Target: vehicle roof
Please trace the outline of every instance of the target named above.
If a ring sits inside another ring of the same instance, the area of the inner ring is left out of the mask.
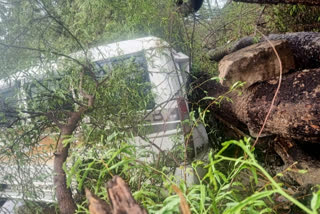
[[[98,61],[119,56],[131,54],[142,51],[147,50],[161,48],[169,47],[169,44],[163,40],[157,37],[151,36],[147,36],[149,37],[145,37],[117,42],[101,45],[88,49],[89,56],[92,61]],[[11,78],[6,80],[0,79],[0,90],[11,87],[12,81],[18,80],[24,78],[25,72],[18,72],[11,76]],[[75,58],[79,58],[84,57],[84,51],[79,51],[70,55],[70,56]],[[29,68],[27,73],[31,72],[32,73],[39,73],[40,68],[38,65],[33,67]],[[51,66],[57,66],[54,62]]]
[[[122,41],[103,45],[100,45],[89,49],[89,57],[94,61],[99,61],[104,59],[111,58],[134,53],[146,50],[154,49],[163,48],[169,47],[169,44],[163,40],[157,37],[151,36],[147,37],[146,37],[135,39]],[[74,55],[79,57],[83,56],[83,52],[78,52]]]

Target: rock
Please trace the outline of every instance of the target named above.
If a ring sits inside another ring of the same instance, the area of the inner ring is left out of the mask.
[[[272,46],[266,41],[260,43],[249,46],[227,55],[220,61],[219,66],[219,77],[221,78],[220,83],[224,86],[229,87],[238,81],[246,82],[245,89],[257,82],[264,81],[274,78],[278,77],[280,72],[280,68],[278,60]],[[281,59],[282,65],[282,74],[289,72],[291,69],[295,69],[295,64],[294,57],[288,45],[287,41],[283,40],[270,41],[276,49]]]

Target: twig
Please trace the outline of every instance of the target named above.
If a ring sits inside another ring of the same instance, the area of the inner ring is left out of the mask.
[[[183,214],[191,214],[191,212],[189,206],[183,193],[176,185],[172,185],[172,188],[177,195],[179,196],[180,200],[180,212]]]
[[[64,57],[71,60],[75,62],[81,66],[84,66],[80,61],[72,57],[65,54],[59,53],[55,51],[51,51],[47,50],[34,48],[30,47],[20,46],[7,44],[0,42],[0,46],[7,47],[5,48],[10,48],[26,50],[38,52],[44,53],[47,52],[54,55]]]
[[[279,63],[279,80],[278,85],[272,100],[271,103],[271,105],[267,114],[265,118],[262,126],[254,143],[251,148],[252,149],[254,148],[258,141],[260,136],[261,136],[262,132],[263,131],[267,121],[271,113],[273,106],[275,102],[275,100],[279,92],[281,86],[282,76],[282,63],[279,55],[273,44],[271,42],[262,32],[257,29],[256,29],[265,39],[271,46],[274,52],[275,53]]]
[[[256,32],[258,27],[259,21],[260,21],[263,14],[265,10],[266,6],[263,6],[262,10],[261,10],[258,18],[256,22],[254,33],[254,36],[256,36]]]

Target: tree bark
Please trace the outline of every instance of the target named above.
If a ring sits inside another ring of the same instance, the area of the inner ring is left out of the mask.
[[[320,1],[318,0],[233,0],[236,2],[254,3],[265,4],[278,4],[282,3],[283,4],[301,4],[313,6],[320,6]]]
[[[279,93],[272,111],[269,118],[266,123],[262,136],[279,135],[283,137],[316,143],[320,143],[320,115],[319,111],[320,107],[320,69],[311,69],[291,73],[284,75]],[[220,106],[214,106],[209,110],[240,129],[247,128],[252,136],[256,137],[262,125],[266,115],[270,108],[271,101],[274,95],[278,83],[278,79],[272,79],[268,81],[257,83],[247,89],[243,90],[240,96],[236,92],[226,95],[232,99],[233,102],[223,101]],[[204,90],[208,91],[208,96],[217,97],[226,93],[229,89],[216,82],[210,82],[202,86]]]
[[[68,152],[70,145],[69,143],[66,147],[63,144],[64,139],[65,141],[65,136],[71,135],[72,131],[70,130],[62,129],[61,134],[62,138],[58,141],[57,150],[55,154],[54,161],[54,183],[56,190],[56,195],[59,207],[60,213],[63,214],[72,214],[74,213],[76,209],[76,205],[73,199],[71,189],[67,187],[66,179],[66,175],[63,169],[63,165],[66,160],[68,156]]]
[[[66,113],[68,114],[67,120],[64,124],[58,121],[54,114],[47,114],[47,117],[53,121],[57,125],[60,130],[62,137],[58,141],[54,159],[54,184],[56,188],[56,195],[58,202],[59,209],[61,214],[73,214],[76,209],[76,205],[73,199],[71,189],[67,187],[66,175],[63,169],[63,165],[68,157],[68,153],[70,146],[70,142],[64,147],[63,143],[68,137],[72,135],[78,124],[81,120],[83,114],[90,110],[93,106],[95,98],[93,95],[88,94],[82,90],[82,82],[84,71],[80,73],[81,77],[80,86],[79,86],[82,97],[88,100],[87,106],[84,105],[80,107],[78,111]],[[99,87],[99,85],[96,86]]]
[[[277,34],[271,34],[267,36],[267,39],[271,41],[284,40],[288,42],[288,47],[292,52],[294,56],[296,67],[299,70],[307,68],[307,69],[316,68],[320,67],[320,33],[316,32],[293,32],[295,33]],[[211,50],[209,50],[208,54],[211,60],[218,62],[225,56],[247,47],[251,45],[255,44],[255,39],[250,36],[249,37],[245,37],[233,43],[227,47],[218,48]],[[264,42],[267,40],[263,38],[258,42]]]
[[[63,169],[63,165],[67,159],[70,146],[69,142],[65,147],[62,143],[70,136],[71,136],[76,128],[78,123],[81,119],[82,111],[78,112],[73,112],[68,119],[67,123],[64,125],[59,125],[61,133],[61,137],[57,144],[57,149],[55,153],[54,162],[54,184],[56,188],[56,195],[60,212],[62,214],[73,214],[76,209],[76,205],[73,199],[71,189],[67,187],[66,176],[65,172]]]
[[[129,214],[129,213],[134,214],[147,214],[146,210],[141,207],[134,199],[127,184],[124,182],[122,178],[118,176],[114,176],[113,179],[108,182],[107,187],[108,191],[108,195],[112,205],[113,212],[114,214],[118,213]]]
[[[89,210],[90,214],[143,214],[147,214],[146,210],[139,205],[134,199],[127,184],[123,180],[120,176],[115,176],[107,183],[107,188],[109,199],[111,203],[111,206],[104,201],[100,199],[89,190],[85,189],[87,198],[89,202]]]

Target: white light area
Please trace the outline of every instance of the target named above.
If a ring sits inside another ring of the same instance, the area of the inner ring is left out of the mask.
[[[209,2],[210,2],[212,8],[217,7],[221,8],[226,4],[228,0],[209,0]],[[208,0],[205,0],[204,3],[207,3],[208,1]]]

